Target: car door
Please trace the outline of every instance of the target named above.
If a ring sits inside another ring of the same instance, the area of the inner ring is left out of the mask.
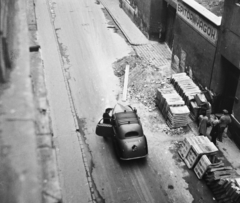
[[[98,136],[107,137],[112,137],[113,135],[114,134],[112,125],[110,124],[103,123],[103,119],[101,119],[98,123],[96,127],[96,131],[95,132]]]

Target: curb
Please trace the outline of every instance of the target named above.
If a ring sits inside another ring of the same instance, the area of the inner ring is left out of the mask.
[[[42,203],[58,203],[62,202],[62,193],[60,185],[57,162],[56,151],[53,142],[52,135],[53,135],[49,110],[49,105],[47,97],[47,91],[45,82],[44,67],[40,51],[39,53],[40,46],[37,39],[37,25],[35,11],[35,7],[34,0],[28,0],[28,17],[29,39],[30,62],[32,85],[33,89],[33,93],[35,105],[35,127],[37,143],[37,149],[38,157],[40,168],[40,179],[42,194]]]

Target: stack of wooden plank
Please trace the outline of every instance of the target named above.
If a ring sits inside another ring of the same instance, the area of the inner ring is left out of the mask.
[[[167,121],[169,126],[175,128],[185,126],[188,124],[188,119],[190,112],[187,106],[185,105],[183,106],[169,106],[168,116],[168,120]]]
[[[188,108],[182,98],[177,92],[171,84],[165,88],[158,88],[157,91],[157,105],[158,107],[161,111],[163,116],[166,120],[170,128],[175,128],[185,126],[188,124],[188,117],[190,112]]]
[[[207,184],[211,190],[213,192],[214,196],[219,203],[239,203],[240,201],[240,177],[236,177],[236,173],[232,167],[230,166],[226,166],[222,163],[219,165],[213,165],[209,166],[205,175],[204,174],[204,178]]]
[[[181,95],[188,106],[190,105],[190,101],[193,100],[195,95],[201,93],[201,91],[199,88],[186,73],[177,73],[172,75],[171,81],[173,84],[178,93]]]
[[[196,102],[198,106],[201,106],[208,102],[204,94],[202,93],[198,93],[200,94],[196,94],[194,97]]]
[[[230,178],[234,176],[235,176],[236,173],[231,166],[223,166],[221,167],[211,166],[207,171],[204,178],[205,179],[207,183],[223,178]]]

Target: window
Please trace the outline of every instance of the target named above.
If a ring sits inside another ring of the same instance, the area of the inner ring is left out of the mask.
[[[134,131],[132,131],[125,134],[126,139],[128,137],[130,137],[139,136],[138,132]]]

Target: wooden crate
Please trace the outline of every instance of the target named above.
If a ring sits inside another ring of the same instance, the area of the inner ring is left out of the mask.
[[[192,148],[192,146],[189,151],[184,160],[184,161],[189,169],[193,168],[198,159],[200,155],[195,152]]]
[[[194,171],[198,178],[201,179],[202,179],[203,176],[207,170],[207,169],[209,165],[210,167],[211,163],[207,156],[206,155],[202,155],[201,157],[194,168]]]

